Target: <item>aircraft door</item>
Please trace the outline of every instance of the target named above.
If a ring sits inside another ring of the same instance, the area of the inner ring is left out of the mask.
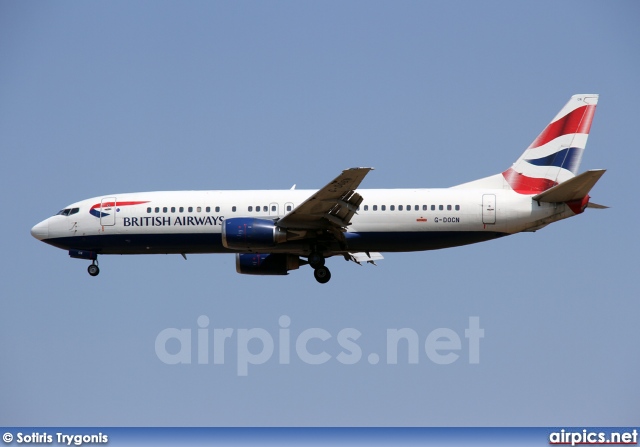
[[[278,203],[271,203],[269,206],[269,216],[278,216],[279,214],[279,207]]]
[[[103,226],[114,226],[116,218],[116,197],[106,197],[101,199],[100,214],[100,224]]]
[[[483,207],[482,216],[484,224],[496,224],[496,196],[493,194],[485,194],[482,201],[483,203]]]

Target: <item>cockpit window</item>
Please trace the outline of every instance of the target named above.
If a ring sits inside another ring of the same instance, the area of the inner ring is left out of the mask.
[[[79,208],[68,208],[66,209],[61,210],[55,215],[69,216],[75,214],[79,212]]]

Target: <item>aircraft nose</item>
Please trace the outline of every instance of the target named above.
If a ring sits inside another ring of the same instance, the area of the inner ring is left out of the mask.
[[[48,238],[49,234],[49,228],[48,220],[45,220],[35,225],[31,230],[31,235],[35,238],[39,240],[42,240]]]

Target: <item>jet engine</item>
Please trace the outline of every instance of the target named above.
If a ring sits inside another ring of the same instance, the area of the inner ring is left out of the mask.
[[[274,221],[266,219],[246,218],[232,218],[224,221],[222,228],[222,243],[226,248],[236,250],[253,250],[273,247],[280,243],[285,242],[287,234],[285,230],[276,226]]]

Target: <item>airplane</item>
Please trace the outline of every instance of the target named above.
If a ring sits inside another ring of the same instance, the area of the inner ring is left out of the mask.
[[[282,275],[309,264],[318,283],[328,283],[332,274],[325,265],[325,258],[338,256],[361,265],[383,260],[382,252],[404,252],[440,249],[486,241],[521,232],[534,232],[554,222],[580,214],[587,208],[608,208],[591,202],[589,192],[604,173],[605,169],[596,169],[577,174],[589,133],[598,99],[598,94],[575,94],[512,166],[497,174],[448,188],[432,189],[357,189],[372,167],[348,168],[319,190],[297,190],[294,185],[290,190],[179,191],[112,194],[83,200],[72,204],[31,228],[32,237],[67,251],[70,257],[93,261],[87,269],[91,276],[99,275],[98,256],[113,254],[180,254],[185,258],[190,253],[234,253],[236,258],[236,271],[241,274]]]

